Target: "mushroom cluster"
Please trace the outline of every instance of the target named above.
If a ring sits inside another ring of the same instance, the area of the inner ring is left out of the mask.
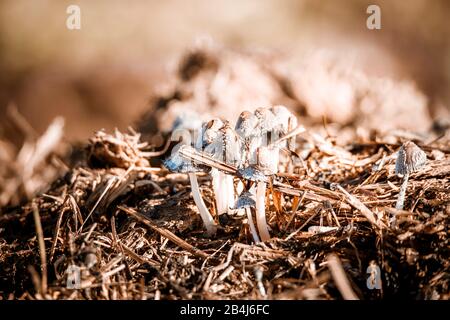
[[[212,215],[206,207],[201,197],[195,172],[202,171],[211,175],[217,214],[231,213],[241,210],[245,210],[250,230],[255,242],[270,240],[269,228],[266,220],[265,205],[267,184],[274,175],[278,173],[280,161],[280,153],[281,149],[290,150],[295,150],[295,135],[303,131],[303,127],[299,127],[295,116],[285,106],[274,106],[269,108],[257,108],[255,112],[243,111],[240,115],[234,127],[227,121],[219,119],[213,119],[196,128],[191,128],[190,124],[178,119],[172,131],[172,140],[183,136],[183,141],[173,149],[171,156],[163,162],[169,170],[177,172],[184,172],[189,174],[193,197],[199,211],[208,234],[214,234],[217,226]],[[207,155],[211,160],[236,169],[236,175],[230,174],[213,166],[209,167],[195,162],[195,159],[180,156],[180,150],[188,144],[195,150],[200,151],[202,155]],[[253,222],[253,212],[255,212],[257,231]],[[239,177],[236,182],[235,176]]]

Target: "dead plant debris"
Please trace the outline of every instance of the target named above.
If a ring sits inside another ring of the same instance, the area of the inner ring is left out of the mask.
[[[1,170],[0,249],[0,298],[5,299],[344,299],[372,299],[395,298],[422,299],[449,299],[450,270],[448,231],[450,208],[450,140],[439,139],[427,144],[422,141],[415,141],[428,156],[426,168],[410,175],[403,210],[394,209],[402,178],[395,176],[395,154],[404,140],[400,136],[388,137],[378,136],[369,141],[355,140],[352,145],[337,145],[332,137],[321,137],[313,126],[297,138],[297,153],[300,157],[290,169],[279,173],[273,183],[267,187],[266,217],[272,239],[254,245],[248,225],[241,222],[245,217],[213,215],[219,227],[213,238],[207,236],[192,197],[188,175],[179,173],[171,173],[162,166],[150,166],[153,157],[165,157],[141,141],[138,132],[108,134],[104,132],[97,132],[81,153],[71,152],[57,161],[69,164],[59,177],[40,175],[39,185],[47,184],[47,188],[34,195],[23,195],[13,201],[11,193],[14,176],[6,169]],[[32,145],[33,170],[17,178],[16,187],[29,183],[23,179],[37,179],[34,167],[52,164],[51,145],[43,149],[42,137]],[[215,204],[210,176],[198,174],[201,193],[207,207],[213,212]],[[186,77],[191,77],[194,71],[185,69]],[[439,150],[439,159],[434,159],[433,150]],[[17,161],[9,158],[1,158],[2,162]]]

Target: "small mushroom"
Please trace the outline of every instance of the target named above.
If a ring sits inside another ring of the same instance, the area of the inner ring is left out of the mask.
[[[235,166],[240,166],[242,159],[242,146],[240,138],[227,121],[221,129],[223,137],[224,159],[223,159],[225,163]],[[224,189],[226,196],[227,212],[232,208],[233,208],[236,200],[235,198],[234,181],[233,176],[224,174]]]
[[[247,191],[246,191],[242,193],[241,194],[236,202],[235,209],[238,209],[236,210],[244,209],[247,215],[247,218],[251,233],[255,243],[261,242],[260,241],[260,239],[256,230],[255,226],[253,222],[252,211],[251,209],[256,207],[256,203],[251,193]]]
[[[179,155],[178,151],[181,146],[177,146],[172,152],[170,157],[164,161],[164,165],[170,170],[174,172],[187,173],[189,177],[194,201],[197,207],[208,234],[210,236],[215,234],[217,230],[217,226],[213,218],[207,208],[201,196],[199,187],[195,172],[199,172],[204,171],[201,167],[194,165],[190,162],[185,160]]]
[[[223,126],[224,123],[219,119],[213,119],[208,122],[203,124],[202,129],[202,134],[200,138],[201,142],[199,143],[206,152],[213,155],[220,154],[222,153],[222,149],[221,144],[222,138],[220,130]],[[217,213],[219,215],[224,213],[227,211],[226,204],[226,197],[221,190],[224,188],[224,177],[223,173],[216,169],[212,167],[210,174],[212,178],[212,182],[213,190],[215,197]]]
[[[217,118],[216,118],[207,122],[202,125],[202,134],[200,138],[201,140],[201,144],[202,148],[204,148],[211,144],[218,139],[218,138],[220,134],[219,130],[223,127],[223,121]]]
[[[254,113],[256,117],[258,120],[258,128],[260,135],[264,134],[271,131],[273,129],[277,122],[277,120],[270,108],[257,108]]]
[[[256,163],[256,158],[252,159],[250,157],[255,155],[256,147],[258,147],[260,138],[257,134],[258,118],[252,113],[248,111],[243,111],[240,115],[236,123],[235,127],[235,131],[241,138],[243,142],[242,161],[244,165],[252,164]]]
[[[278,139],[277,134],[274,130],[277,123],[277,120],[270,108],[257,108],[254,113],[258,120],[258,124],[256,128],[256,133],[257,139],[253,140],[254,145],[252,149],[256,151],[259,146],[266,146],[270,144],[274,141]]]
[[[268,168],[261,168],[257,165],[258,166],[250,166],[243,168],[238,169],[237,174],[242,178],[250,181],[256,183],[256,220],[259,233],[260,237],[262,241],[266,241],[270,239],[270,235],[266,219],[265,209],[266,187],[269,177],[267,176],[272,173],[266,169]],[[262,148],[260,147],[258,150]]]
[[[298,127],[298,121],[295,115],[290,112],[287,108],[281,105],[276,105],[278,106],[274,106],[270,109],[275,116],[275,122],[274,126],[275,134],[277,139],[287,134],[293,130]],[[287,145],[288,148],[293,151],[295,150],[295,144],[296,138],[294,136],[289,138]]]
[[[241,160],[241,141],[239,137],[227,121],[224,122],[213,120],[206,125],[206,129],[203,134],[204,138],[203,143],[206,152],[210,154],[215,158],[220,160],[227,164],[235,166],[239,165]],[[216,169],[212,169],[211,174],[213,181],[213,187],[215,194],[218,214],[229,212],[230,209],[234,207],[235,201],[235,194],[234,189],[233,176],[221,172]],[[223,125],[219,127],[220,123]]]
[[[254,135],[255,135],[255,130],[258,124],[258,119],[255,115],[248,111],[243,111],[240,115],[236,123],[235,128],[236,133],[244,139],[245,139]]]
[[[419,171],[426,163],[427,157],[424,151],[419,148],[416,144],[410,141],[408,141],[403,144],[398,152],[395,168],[395,173],[403,175],[403,179],[402,183],[396,204],[396,209],[401,210],[403,209],[408,180],[411,173]]]

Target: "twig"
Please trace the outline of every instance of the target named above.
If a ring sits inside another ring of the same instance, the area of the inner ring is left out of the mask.
[[[290,239],[294,236],[308,224],[320,211],[321,210],[316,210],[305,222],[303,225],[299,227],[296,231],[292,232],[289,236],[285,238],[285,242],[286,241]]]
[[[342,296],[346,300],[359,300],[359,299],[352,289],[341,263],[339,259],[335,254],[330,254],[327,259],[327,264],[331,272],[333,278],[338,289]]]
[[[235,268],[235,267],[231,265],[227,267],[218,278],[215,282],[217,284],[218,284],[224,280],[224,279],[228,277],[228,276]]]
[[[338,184],[335,184],[336,188],[344,195],[346,200],[350,205],[359,210],[370,223],[378,228],[382,229],[382,228],[386,227],[385,225],[381,223],[382,222],[378,223],[377,222],[374,215],[371,210],[366,207],[360,200],[353,196]]]
[[[114,269],[111,270],[107,272],[102,274],[102,278],[104,279],[108,278],[126,268],[125,264],[122,264],[120,265]]]
[[[41,279],[41,294],[43,295],[46,293],[47,289],[47,268],[46,255],[44,238],[40,217],[39,212],[37,207],[35,203],[33,203],[32,207],[34,220],[35,224],[36,232],[37,237],[39,246],[39,250],[41,261],[41,270],[42,274]]]
[[[171,143],[171,139],[167,139],[164,146],[162,150],[158,151],[148,152],[144,152],[146,151],[141,152],[141,155],[145,157],[157,157],[162,155],[166,153],[169,148],[169,147]]]
[[[63,117],[56,117],[53,121],[49,126],[44,134],[37,140],[31,153],[26,157],[20,159],[23,166],[23,178],[27,179],[32,176],[33,173],[38,164],[44,160],[53,150],[57,146],[61,140],[63,135],[64,121]]]
[[[53,258],[57,243],[59,235],[61,225],[63,216],[65,212],[68,209],[65,207],[63,208],[62,208],[58,216],[57,222],[55,227],[54,236],[54,237],[50,251],[50,256],[49,260],[53,262]]]
[[[95,210],[106,195],[108,191],[112,188],[113,184],[118,180],[118,177],[114,176],[109,179],[107,184],[104,190],[92,208],[81,226],[80,227],[79,232],[81,233],[82,230],[85,223],[90,217]]]
[[[27,139],[33,139],[37,137],[37,133],[36,132],[27,120],[19,112],[17,107],[15,103],[12,102],[7,105],[6,115],[17,128],[25,135]]]

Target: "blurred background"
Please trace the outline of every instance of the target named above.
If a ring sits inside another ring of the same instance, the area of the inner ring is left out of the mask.
[[[398,81],[407,81],[419,94],[420,104],[426,106],[429,120],[447,118],[450,102],[450,0],[374,1],[352,0],[244,0],[240,1],[220,0],[168,0],[162,1],[78,0],[1,0],[0,5],[0,119],[4,121],[7,106],[13,102],[21,113],[38,132],[43,132],[55,116],[62,115],[66,121],[65,135],[72,140],[86,139],[97,129],[125,128],[153,108],[151,97],[171,82],[180,58],[199,36],[208,36],[225,47],[272,50],[289,56],[292,66],[300,64],[316,50],[331,52],[339,61],[344,70],[356,68],[373,77],[385,77]],[[76,3],[81,9],[81,30],[66,29],[66,7]],[[381,30],[366,29],[367,6],[375,3],[381,7]],[[316,70],[303,67],[303,71],[308,70],[310,79],[314,79]],[[307,96],[302,103],[309,105]],[[408,103],[402,103],[404,108],[409,108]],[[318,103],[315,110],[322,110]]]

